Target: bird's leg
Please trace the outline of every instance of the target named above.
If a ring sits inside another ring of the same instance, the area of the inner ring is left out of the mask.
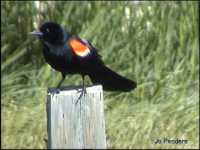
[[[59,93],[60,91],[60,86],[62,82],[63,82],[66,77],[66,74],[62,73],[62,79],[58,85],[56,89],[56,92],[54,93]]]
[[[81,92],[81,93],[77,101],[76,102],[77,105],[78,100],[82,98],[82,97],[84,93],[84,97],[87,93],[84,79],[84,75],[82,75],[83,83],[82,89],[80,91],[79,89],[77,93]]]
[[[82,76],[83,82],[82,93],[84,93],[84,96],[87,94],[86,87],[84,79],[84,76]]]

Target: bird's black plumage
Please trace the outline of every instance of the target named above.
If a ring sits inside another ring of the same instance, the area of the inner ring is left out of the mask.
[[[63,78],[59,84],[57,88],[59,88],[62,82],[65,78],[67,74],[80,74],[83,79],[83,85],[84,83],[84,76],[87,75],[89,76],[93,84],[100,84],[103,86],[103,90],[110,91],[120,91],[127,92],[132,90],[136,88],[137,83],[121,76],[110,69],[106,67],[96,49],[86,40],[73,35],[58,24],[53,22],[47,22],[42,25],[39,30],[29,33],[30,34],[34,35],[39,37],[43,45],[43,54],[45,59],[47,63],[49,63],[51,67],[58,71],[62,73]]]

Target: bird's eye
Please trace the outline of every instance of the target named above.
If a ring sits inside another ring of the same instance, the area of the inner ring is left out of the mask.
[[[47,28],[47,29],[44,30],[44,33],[47,34],[51,31]]]

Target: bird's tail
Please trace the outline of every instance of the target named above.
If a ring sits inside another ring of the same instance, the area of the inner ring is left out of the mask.
[[[135,89],[137,87],[137,83],[126,78],[125,78],[118,74],[113,71],[104,65],[100,67],[95,69],[95,70],[90,71],[89,76],[93,84],[101,84],[103,86],[103,90],[108,91],[117,91],[128,92]]]

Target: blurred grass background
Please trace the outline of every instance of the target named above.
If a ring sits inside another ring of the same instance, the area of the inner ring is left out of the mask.
[[[56,87],[61,79],[61,74],[52,69],[44,60],[42,53],[42,45],[38,39],[28,36],[28,32],[38,29],[44,22],[53,21],[65,26],[66,29],[77,36],[88,39],[99,51],[105,64],[113,70],[120,74],[137,82],[138,86],[135,90],[128,93],[114,92],[104,92],[106,125],[107,144],[107,148],[168,148],[199,148],[199,2],[148,2],[132,1],[112,2],[108,1],[82,2],[44,2],[24,1],[20,2],[12,1],[1,1],[1,105],[1,148],[9,148],[13,149],[24,148],[47,148],[43,139],[47,138],[46,123],[46,92],[48,87]],[[79,75],[72,75],[67,77],[62,86],[78,85],[83,83]],[[187,140],[187,144],[163,144],[164,137],[170,140]],[[155,144],[157,139],[162,140],[162,144]],[[86,83],[92,84],[87,76]]]

